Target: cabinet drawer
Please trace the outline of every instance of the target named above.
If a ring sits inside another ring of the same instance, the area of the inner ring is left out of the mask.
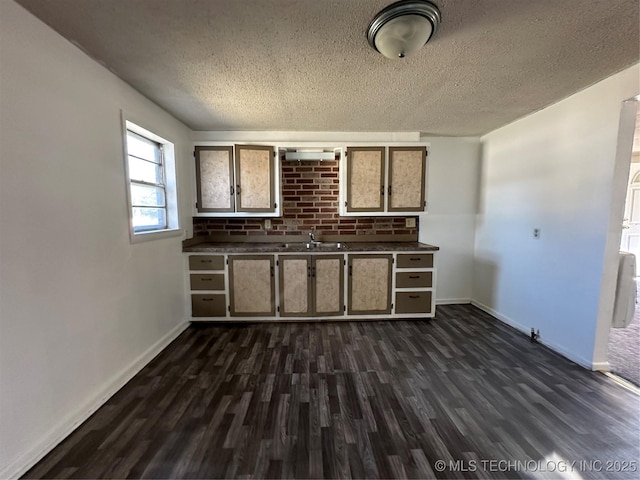
[[[191,295],[192,305],[192,317],[222,317],[226,316],[226,303],[224,294],[195,294]]]
[[[428,287],[432,287],[432,272],[397,272],[396,275],[396,288],[411,288]]]
[[[223,272],[218,274],[190,274],[190,280],[191,290],[225,290],[224,280],[224,276]]]
[[[397,268],[433,268],[433,254],[398,254],[397,258],[398,262]]]
[[[431,313],[432,301],[432,292],[396,292],[396,300],[395,313]]]
[[[224,256],[220,255],[193,255],[189,257],[189,266],[190,270],[224,270]]]

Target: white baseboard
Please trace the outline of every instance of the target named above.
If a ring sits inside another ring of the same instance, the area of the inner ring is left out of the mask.
[[[565,348],[552,342],[549,342],[543,339],[539,339],[538,342],[575,363],[590,370],[599,370],[600,368],[596,367],[601,363],[594,363],[590,360],[588,360],[576,355]],[[528,335],[530,334],[530,328],[525,326],[487,306],[476,300],[472,300],[471,304],[491,315],[506,324]]]
[[[603,362],[593,362],[592,365],[592,370],[597,371],[610,372],[611,368],[610,364],[607,360]]]
[[[75,411],[68,415],[46,434],[42,438],[36,445],[21,454],[0,469],[0,479],[17,478],[24,474],[78,427],[109,399],[188,327],[189,321],[184,321],[174,328],[138,357],[127,367],[114,376],[104,387]]]
[[[438,305],[461,304],[467,304],[471,303],[471,299],[469,298],[452,298],[450,299],[436,299],[435,303]]]

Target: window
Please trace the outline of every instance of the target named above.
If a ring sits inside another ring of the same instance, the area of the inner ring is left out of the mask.
[[[132,213],[132,227],[135,233],[153,230],[167,229],[166,191],[164,181],[164,175],[163,148],[161,144],[148,139],[128,130],[127,135],[128,160],[130,183],[130,189]]]
[[[132,240],[156,238],[159,234],[177,231],[178,227],[174,153],[174,148],[172,143],[126,120],[126,163],[130,219],[130,230]]]

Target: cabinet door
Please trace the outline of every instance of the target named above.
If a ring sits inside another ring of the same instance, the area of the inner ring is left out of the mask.
[[[275,316],[275,299],[274,255],[239,255],[229,257],[230,306],[232,316]]]
[[[388,211],[423,211],[424,207],[426,152],[426,147],[389,147],[389,184],[387,189],[388,201]]]
[[[235,211],[234,198],[234,179],[233,168],[232,147],[195,147],[196,169],[197,207],[198,212],[231,212]]]
[[[311,315],[312,311],[312,301],[311,276],[312,264],[310,255],[303,256],[280,256],[279,261],[280,265],[279,270],[280,274],[280,316],[304,316]]]
[[[274,150],[272,146],[258,146],[236,145],[235,149],[236,155],[236,184],[237,212],[274,212],[276,207],[275,203]]]
[[[315,313],[320,316],[341,315],[344,313],[344,272],[343,265],[344,257],[341,255],[319,255],[313,257],[312,275],[314,282],[314,287]]]
[[[384,147],[347,147],[347,203],[346,207],[348,212],[369,212],[384,211]]]
[[[349,255],[349,299],[348,314],[388,314],[391,310],[391,291],[392,255]]]

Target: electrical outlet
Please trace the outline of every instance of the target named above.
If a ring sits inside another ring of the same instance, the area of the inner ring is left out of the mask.
[[[414,217],[410,217],[405,219],[405,224],[406,228],[415,228],[416,226],[416,220]]]
[[[271,230],[272,226],[271,221],[271,219],[265,219],[264,222],[264,230]]]
[[[540,228],[534,228],[533,233],[533,238],[536,239],[540,239]]]

